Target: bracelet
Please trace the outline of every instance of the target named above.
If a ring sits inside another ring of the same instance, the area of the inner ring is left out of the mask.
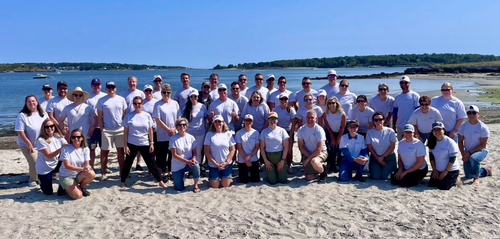
[[[150,145],[153,145],[154,143],[155,142],[150,142]]]
[[[284,158],[282,158],[281,161],[286,161],[286,159]]]

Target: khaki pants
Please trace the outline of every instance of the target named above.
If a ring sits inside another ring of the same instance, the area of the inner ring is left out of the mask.
[[[38,180],[38,176],[36,172],[36,168],[37,150],[35,149],[34,148],[33,153],[29,153],[27,147],[21,146],[19,145],[20,148],[22,153],[25,157],[26,158],[29,165],[29,169],[30,181],[36,181]]]

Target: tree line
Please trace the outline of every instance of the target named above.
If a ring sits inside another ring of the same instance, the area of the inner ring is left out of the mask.
[[[4,64],[0,64],[0,72],[6,72],[10,71],[19,72],[51,71],[74,70],[78,71],[82,71],[123,70],[167,70],[188,69],[190,68],[179,66],[160,66],[156,65],[136,64],[108,63],[79,63],[64,62],[60,63],[20,63]]]
[[[452,64],[474,62],[482,62],[500,60],[500,56],[475,54],[453,54],[449,53],[439,54],[434,53],[430,54],[410,54],[388,55],[349,56],[302,59],[286,60],[280,60],[268,62],[248,63],[230,64],[226,66],[218,65],[212,69],[228,69],[232,68],[245,69],[280,68],[306,67],[309,68],[331,68],[354,67],[385,67],[408,66],[431,66],[437,64]]]

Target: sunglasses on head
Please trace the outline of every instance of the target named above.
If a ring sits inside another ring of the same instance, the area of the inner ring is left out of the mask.
[[[48,128],[53,129],[55,128],[55,125],[45,125],[44,128],[46,129],[50,129]]]

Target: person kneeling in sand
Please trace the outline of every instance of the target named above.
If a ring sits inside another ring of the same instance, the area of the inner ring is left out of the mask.
[[[307,111],[306,116],[306,124],[299,128],[297,133],[299,150],[302,154],[302,159],[301,161],[304,167],[305,180],[310,181],[316,179],[318,172],[320,175],[318,183],[326,183],[326,166],[322,163],[326,162],[328,155],[325,143],[326,139],[326,135],[322,127],[316,124],[317,115],[315,110],[312,109]]]
[[[85,136],[80,129],[74,129],[70,134],[70,144],[63,148],[60,159],[63,162],[59,172],[60,177],[59,180],[61,187],[66,190],[69,196],[74,199],[81,199],[83,195],[84,197],[91,195],[84,187],[91,182],[95,177],[95,173],[90,165],[90,153]]]
[[[357,133],[359,126],[359,122],[356,120],[351,120],[347,122],[348,134],[343,135],[339,144],[339,147],[342,152],[343,157],[340,163],[339,170],[339,181],[349,181],[352,177],[352,171],[355,170],[356,172],[355,179],[361,182],[365,181],[362,176],[364,167],[369,160],[365,142],[364,137],[360,134]]]

